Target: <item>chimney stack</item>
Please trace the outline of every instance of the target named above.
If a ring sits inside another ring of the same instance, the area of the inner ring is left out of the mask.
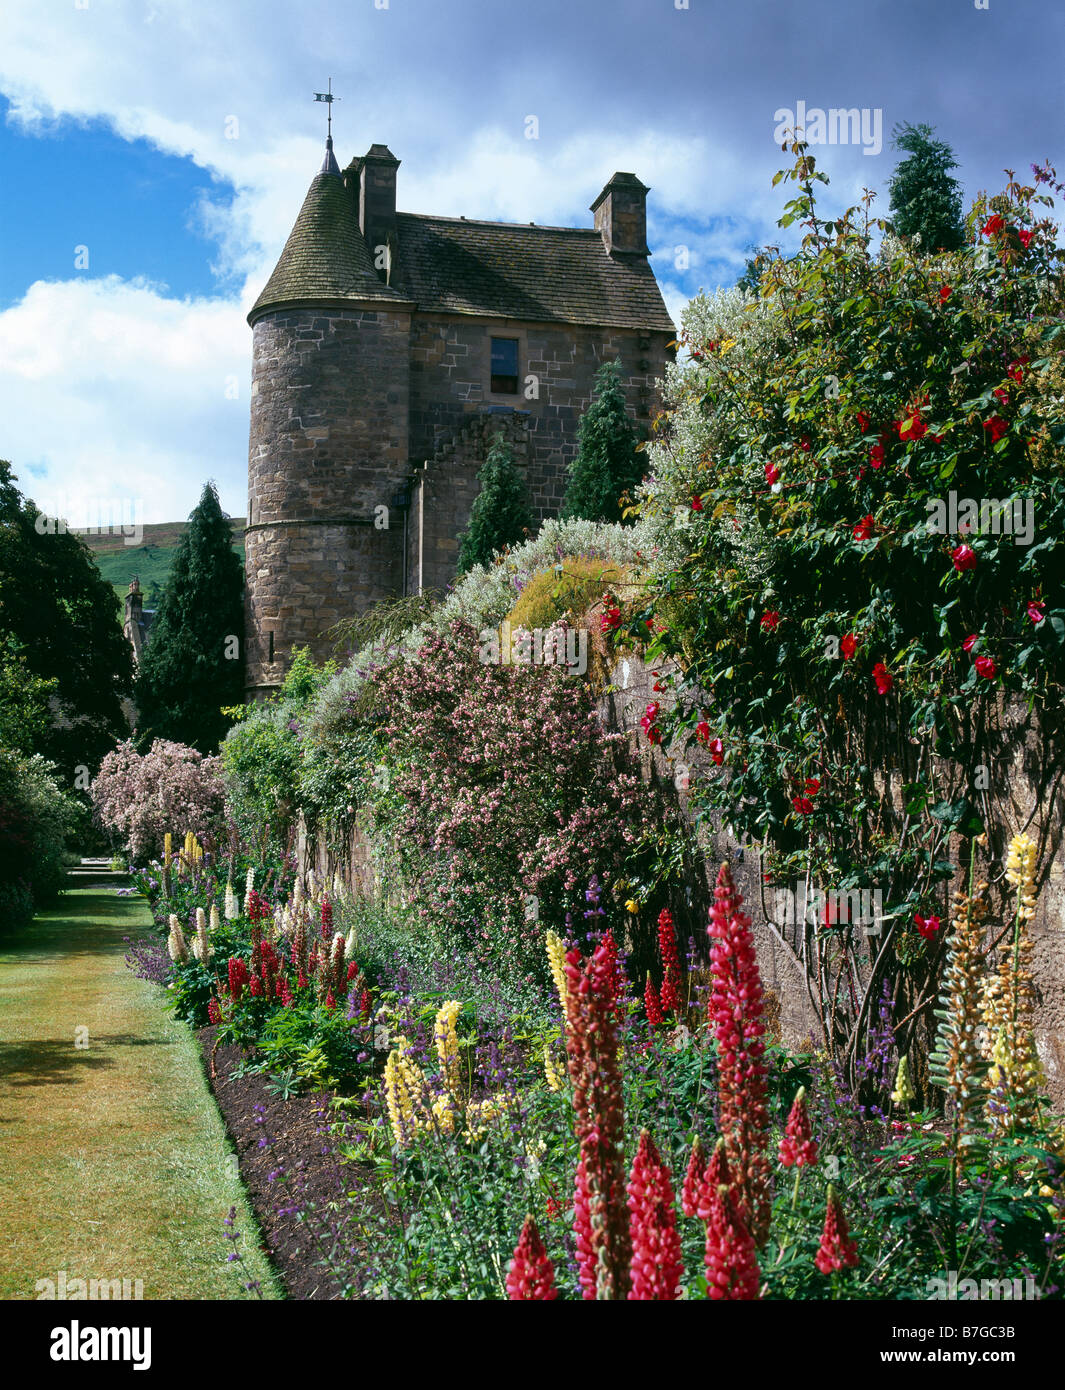
[[[390,283],[391,257],[396,249],[396,173],[400,163],[385,145],[374,144],[364,156],[353,161],[347,172],[355,176],[348,183],[357,200],[359,224],[380,279],[385,283]],[[389,248],[387,253],[382,253],[382,248]]]
[[[633,173],[616,172],[592,205],[595,228],[601,233],[607,253],[649,255],[649,249],[646,243],[646,195],[649,190]]]

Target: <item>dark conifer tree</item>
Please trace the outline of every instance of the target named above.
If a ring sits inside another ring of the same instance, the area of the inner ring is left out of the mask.
[[[948,172],[959,167],[948,144],[934,139],[934,129],[926,124],[913,125],[905,123],[893,131],[893,147],[910,155],[898,164],[889,182],[892,221],[897,235],[909,238],[919,233],[921,253],[957,250],[964,244],[965,236],[962,214],[962,198],[960,184]]]
[[[643,472],[640,456],[636,451],[637,435],[626,409],[625,394],[621,384],[621,361],[602,364],[596,375],[592,400],[578,427],[578,452],[570,467],[570,474],[561,514],[563,518],[582,518],[594,521],[618,522],[623,518],[619,498],[624,493],[632,494],[642,480]]]
[[[462,575],[478,564],[489,565],[495,552],[525,540],[533,526],[526,488],[515,465],[510,447],[501,435],[497,435],[478,475],[480,489],[471,509],[469,525],[461,537],[458,571]]]
[[[243,574],[239,556],[234,549],[231,523],[221,509],[214,483],[207,484],[182,536],[151,627],[136,684],[138,742],[144,747],[157,737],[188,744],[205,753],[214,753],[231,723],[220,709],[241,703],[243,695]]]

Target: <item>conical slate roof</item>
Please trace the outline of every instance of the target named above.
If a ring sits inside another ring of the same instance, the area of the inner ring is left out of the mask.
[[[247,318],[251,324],[267,310],[304,303],[333,303],[347,301],[368,301],[405,302],[405,296],[382,282],[374,269],[371,254],[359,227],[352,198],[345,187],[330,146],[321,170],[313,179],[300,212],[278,262]]]

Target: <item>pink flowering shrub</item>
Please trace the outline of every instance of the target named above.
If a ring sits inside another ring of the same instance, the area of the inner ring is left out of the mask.
[[[591,863],[609,883],[654,823],[656,801],[631,762],[624,735],[607,732],[598,719],[591,684],[554,667],[482,663],[478,634],[467,623],[454,622],[447,633],[432,634],[416,659],[398,662],[378,677],[379,747],[389,770],[387,790],[373,801],[377,832],[392,843],[404,892],[440,939],[454,939],[455,933],[526,970],[541,970],[543,920],[557,920],[576,907]]]
[[[223,814],[223,786],[221,776],[221,758],[205,756],[189,746],[157,739],[145,755],[138,754],[130,740],[119,744],[103,760],[90,790],[96,821],[123,845],[135,862],[162,854],[164,833],[171,830],[178,841],[189,829],[201,839],[219,827]]]

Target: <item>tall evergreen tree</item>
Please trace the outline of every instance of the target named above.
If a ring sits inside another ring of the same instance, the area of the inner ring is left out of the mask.
[[[926,253],[942,250],[958,250],[964,243],[965,235],[962,217],[962,199],[960,183],[948,173],[951,169],[959,167],[948,144],[934,139],[934,128],[927,125],[904,123],[893,130],[892,147],[910,155],[898,164],[889,182],[891,211],[897,235],[909,237],[919,233],[921,250]]]
[[[494,553],[524,540],[532,528],[533,522],[526,489],[515,465],[510,447],[500,433],[493,442],[485,462],[478,475],[480,489],[471,509],[469,525],[461,537],[458,572],[465,573],[478,564],[489,565]]]
[[[183,534],[152,624],[137,679],[138,735],[142,745],[160,737],[191,745],[205,753],[215,752],[230,723],[220,708],[240,703],[243,695],[243,577],[240,559],[233,547],[231,522],[221,509],[214,483],[208,482]]]
[[[10,717],[24,723],[17,745],[39,753],[57,765],[64,783],[74,786],[80,766],[94,772],[102,756],[129,731],[122,703],[132,687],[132,655],[118,619],[114,589],[101,577],[92,553],[77,533],[66,531],[64,522],[46,516],[17,490],[10,464],[0,460],[0,663],[0,700]]]
[[[643,473],[640,457],[636,452],[637,434],[627,413],[625,396],[621,381],[621,361],[617,359],[611,363],[603,363],[596,374],[592,400],[578,426],[578,452],[570,467],[570,474],[561,514],[564,519],[581,518],[596,521],[618,522],[622,519],[619,499],[624,492],[632,493],[642,479]]]

